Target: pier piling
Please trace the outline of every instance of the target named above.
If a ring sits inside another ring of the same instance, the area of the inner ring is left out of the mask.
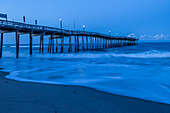
[[[55,49],[54,48],[54,35],[52,33],[52,52],[53,54]]]
[[[17,31],[16,33],[16,57],[18,60],[19,56],[19,35]]]
[[[77,36],[77,51],[79,51],[79,36]]]
[[[32,33],[30,33],[30,55],[32,55]]]
[[[82,50],[85,51],[84,44],[84,36],[82,36]]]
[[[88,36],[86,36],[86,50],[88,50]]]
[[[58,39],[56,37],[56,54],[58,51]]]
[[[75,41],[74,39],[75,46],[75,52],[77,52],[77,42],[76,35],[74,35],[74,36]]]
[[[3,46],[3,33],[1,33],[0,46],[0,58],[2,58],[2,54]]]
[[[62,37],[61,40],[61,53],[63,53],[63,49],[64,41],[64,37]]]
[[[71,40],[71,35],[69,35],[69,47],[68,52],[70,53],[72,51]]]

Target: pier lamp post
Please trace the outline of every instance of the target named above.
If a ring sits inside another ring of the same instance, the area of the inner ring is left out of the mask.
[[[83,30],[85,33],[85,25],[83,25]]]
[[[118,33],[116,33],[116,37],[118,37]]]
[[[23,17],[23,21],[25,24],[25,20],[26,20],[24,15]]]
[[[111,38],[111,31],[109,29],[109,35]]]
[[[64,40],[64,38],[62,32],[62,19],[59,19],[60,23],[61,35],[60,34],[61,42],[61,53],[63,53]]]
[[[74,19],[74,32],[76,28],[76,24]]]
[[[37,19],[36,21],[35,19],[35,25],[39,24],[38,23]]]
[[[60,28],[62,31],[62,19],[59,19],[60,23]]]

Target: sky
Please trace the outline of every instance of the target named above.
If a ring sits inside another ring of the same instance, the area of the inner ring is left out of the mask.
[[[26,18],[26,23],[34,24],[35,19],[37,19],[39,25],[46,25],[54,27],[59,27],[59,19],[61,18],[63,21],[63,29],[74,29],[74,19],[76,23],[76,29],[81,31],[84,24],[86,26],[86,30],[108,34],[109,29],[113,36],[117,34],[123,36],[135,36],[143,40],[170,40],[170,0],[0,0],[0,13],[4,13],[8,14],[8,19],[20,22],[23,22],[22,17],[25,16]]]

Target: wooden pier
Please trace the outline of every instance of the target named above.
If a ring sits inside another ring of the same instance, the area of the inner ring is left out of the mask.
[[[69,46],[68,47],[67,53],[74,52],[84,51],[93,50],[107,48],[120,47],[124,46],[135,45],[138,41],[138,39],[130,37],[121,36],[117,37],[109,35],[99,33],[95,32],[82,31],[74,30],[66,30],[61,28],[57,28],[45,26],[35,25],[28,24],[16,22],[3,20],[0,20],[0,35],[1,33],[0,42],[0,58],[2,58],[3,45],[4,33],[9,33],[13,32],[17,35],[15,35],[16,41],[16,58],[19,58],[19,45],[20,35],[25,34],[29,34],[30,43],[30,47],[29,52],[31,56],[33,53],[33,39],[35,36],[39,36],[40,37],[39,48],[39,53],[43,53],[45,52],[44,45],[44,36],[49,36],[48,41],[49,39],[48,49],[47,53],[63,53],[65,45]],[[67,44],[64,44],[66,37],[68,41],[69,40]],[[58,49],[60,48],[61,50],[59,51]],[[81,42],[80,44],[80,40],[81,38]],[[60,44],[59,42],[60,40]]]

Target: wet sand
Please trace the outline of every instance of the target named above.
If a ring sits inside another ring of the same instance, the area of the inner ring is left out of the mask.
[[[7,78],[3,77],[9,73],[4,72],[0,72],[0,113],[170,113],[170,105],[138,99],[122,96],[107,93],[95,90],[95,89],[85,87],[77,86],[54,85],[47,84],[31,83],[22,82],[11,80],[5,79]]]

